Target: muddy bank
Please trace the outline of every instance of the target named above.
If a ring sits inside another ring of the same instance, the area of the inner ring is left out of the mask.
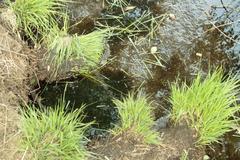
[[[9,35],[11,32],[4,28],[4,26],[0,25],[0,69],[1,67],[0,76],[0,159],[6,160],[15,159],[19,159],[24,154],[19,149],[20,136],[19,127],[19,123],[20,115],[18,114],[19,108],[21,103],[28,101],[27,95],[29,89],[27,84],[28,82],[28,77],[30,72],[28,54],[30,54],[30,51],[21,41],[17,41],[17,37]]]
[[[128,159],[151,160],[171,160],[180,159],[182,155],[186,152],[189,159],[202,160],[205,154],[204,148],[199,148],[194,145],[196,141],[196,137],[193,137],[194,133],[191,129],[187,128],[185,125],[181,125],[174,128],[169,128],[161,129],[160,132],[162,136],[162,140],[160,146],[148,145],[142,143],[137,139],[128,135],[122,135],[115,137],[111,137],[107,140],[93,143],[93,146],[91,146],[91,151],[98,154],[96,159],[99,158],[105,159],[120,160]]]
[[[94,30],[95,25],[95,21],[99,16],[104,8],[104,5],[103,0],[83,0],[79,1],[75,1],[71,4],[68,5],[69,9],[71,10],[70,15],[71,23],[73,26],[72,28],[71,26],[70,33],[86,34],[89,33]]]

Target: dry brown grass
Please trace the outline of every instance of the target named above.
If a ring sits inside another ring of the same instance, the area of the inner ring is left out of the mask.
[[[16,16],[13,12],[12,10],[3,8],[4,9],[0,10],[1,13],[2,11],[0,18],[3,22],[4,21],[5,26],[11,30],[12,31],[16,31],[17,29],[17,20]]]
[[[18,143],[20,139],[19,135],[18,126],[17,122],[19,121],[19,117],[16,108],[10,105],[6,105],[7,102],[2,102],[4,103],[0,104],[0,159],[3,160],[10,160],[17,159],[21,157],[18,152]],[[10,96],[9,94],[4,94],[5,97],[7,95]],[[2,98],[3,93],[0,93],[2,95],[0,95]]]

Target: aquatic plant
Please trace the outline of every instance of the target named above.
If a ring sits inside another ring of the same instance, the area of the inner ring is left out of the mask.
[[[201,145],[207,145],[214,142],[219,142],[219,138],[229,131],[235,128],[237,119],[234,115],[239,110],[239,106],[236,105],[237,95],[239,91],[239,80],[235,77],[224,77],[221,71],[215,71],[214,73],[210,74],[203,80],[202,76],[199,74],[193,82],[191,86],[187,86],[186,84],[178,85],[180,84],[173,84],[172,87],[171,102],[173,107],[171,115],[173,122],[187,121],[190,126],[195,129],[198,134],[198,139],[197,143]]]
[[[114,129],[113,128],[113,132],[116,136],[117,135],[124,133],[128,133],[138,137],[142,138],[145,143],[152,144],[157,144],[159,143],[158,132],[152,130],[152,126],[154,125],[154,120],[151,114],[152,114],[152,109],[151,104],[147,102],[147,98],[143,96],[139,95],[135,98],[133,94],[129,94],[128,97],[123,99],[122,101],[118,100],[113,100],[114,104],[116,105],[119,112],[121,124]]]
[[[103,17],[101,21],[98,22],[98,26],[101,28],[111,28],[117,37],[121,38],[121,35],[127,35],[133,37],[143,33],[145,33],[147,38],[154,38],[157,34],[158,30],[160,26],[169,15],[165,14],[160,15],[158,16],[154,16],[152,12],[149,10],[143,10],[134,7],[130,9],[125,11],[122,11],[122,13],[117,15],[111,14],[107,14]]]
[[[121,8],[124,13],[124,8],[128,6],[129,4],[129,2],[125,0],[108,0],[106,1],[107,3],[110,7],[111,8],[118,7],[116,8]]]
[[[17,0],[13,1],[7,0],[7,4],[12,12],[16,15],[17,27],[19,30],[23,30],[25,34],[29,37],[35,42],[37,41],[38,37],[38,35],[46,35],[52,27],[53,26],[57,25],[56,16],[62,16],[62,15],[65,11],[63,10],[67,1],[68,0]]]
[[[26,110],[25,109],[21,111],[22,115],[21,122],[21,126],[22,138],[21,142],[22,146],[31,157],[33,159],[43,160],[47,159],[52,160],[52,159],[77,160],[81,160],[85,159],[90,154],[86,150],[83,145],[86,143],[86,139],[83,134],[89,124],[84,124],[80,122],[83,118],[82,111],[83,107],[72,112],[66,114],[65,109],[69,106],[63,102],[60,102],[53,108],[37,109],[32,106],[28,106]]]

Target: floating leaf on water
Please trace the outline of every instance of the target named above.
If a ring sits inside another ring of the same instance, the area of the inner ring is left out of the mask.
[[[128,6],[123,10],[127,11],[132,10],[136,8],[136,6]]]

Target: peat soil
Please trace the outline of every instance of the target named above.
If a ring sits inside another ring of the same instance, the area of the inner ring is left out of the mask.
[[[196,142],[196,137],[193,136],[194,132],[185,125],[180,125],[176,127],[166,128],[158,130],[162,135],[162,140],[160,146],[143,144],[141,140],[135,137],[131,137],[131,134],[127,134],[121,135],[114,137],[110,137],[101,141],[93,141],[90,147],[90,151],[97,154],[96,156],[90,159],[96,160],[97,159],[126,160],[128,159],[133,160],[133,159],[140,160],[179,160],[186,152],[189,159],[198,160],[202,160],[205,153],[204,148],[197,148],[194,143]]]
[[[226,75],[230,72],[238,73],[240,48],[239,40],[240,30],[239,14],[240,2],[232,0],[216,0],[206,1],[184,0],[132,0],[132,11],[130,8],[128,15],[137,15],[138,10],[150,9],[155,16],[163,14],[171,14],[159,28],[156,35],[149,41],[143,33],[134,38],[135,44],[126,36],[121,39],[112,38],[106,44],[106,49],[102,60],[108,63],[94,72],[94,76],[86,78],[77,76],[67,72],[55,79],[49,79],[48,66],[44,62],[44,50],[39,50],[37,54],[31,54],[24,44],[14,39],[18,39],[0,26],[0,65],[2,70],[0,74],[0,145],[0,159],[20,159],[23,155],[19,153],[16,147],[19,142],[19,133],[18,124],[19,120],[18,109],[21,102],[28,101],[27,92],[32,104],[51,106],[63,96],[64,90],[66,99],[71,101],[71,107],[79,107],[82,103],[87,105],[85,112],[87,116],[86,121],[95,120],[95,124],[86,135],[93,140],[89,145],[89,149],[97,154],[96,158],[109,159],[179,159],[183,153],[188,152],[189,159],[202,159],[204,155],[208,155],[211,159],[224,159],[231,160],[240,159],[240,155],[237,149],[240,147],[240,139],[234,136],[235,133],[230,133],[222,139],[222,144],[214,145],[206,149],[202,148],[196,148],[194,144],[196,140],[195,133],[184,124],[174,127],[169,123],[166,117],[169,113],[171,106],[168,101],[170,93],[169,84],[177,80],[190,83],[199,71],[204,75],[222,65]],[[121,99],[130,91],[140,90],[150,96],[154,102],[156,124],[163,141],[161,146],[147,146],[142,144],[140,140],[124,135],[117,137],[111,137],[105,130],[112,128],[118,121],[118,114],[111,100],[115,98]],[[107,5],[101,0],[76,0],[74,4],[69,5],[72,24],[81,21],[71,29],[71,33],[85,34],[94,30],[98,20],[104,17]],[[161,63],[151,63],[156,61],[156,57],[152,55],[153,49],[156,56],[162,58]],[[32,85],[30,93],[26,84]],[[108,25],[114,26],[113,22]],[[35,66],[34,62],[39,62]]]

